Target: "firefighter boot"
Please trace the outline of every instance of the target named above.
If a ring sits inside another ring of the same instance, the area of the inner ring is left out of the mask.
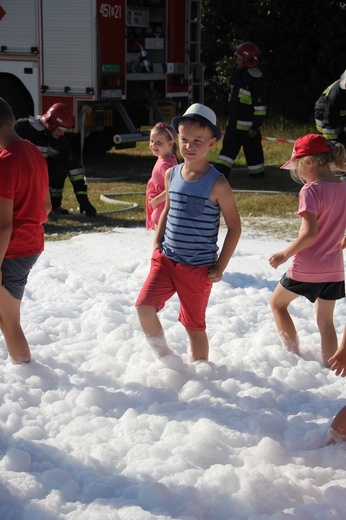
[[[81,214],[85,213],[88,217],[95,217],[96,215],[96,211],[95,207],[91,204],[86,194],[80,194],[76,196],[79,203],[80,212]]]
[[[70,214],[68,210],[61,207],[62,199],[62,189],[57,190],[53,189],[50,188],[50,194],[52,206],[51,214],[52,213],[58,216]]]
[[[68,215],[69,213],[70,212],[66,209],[60,206],[58,207],[54,207],[51,212],[58,216]]]

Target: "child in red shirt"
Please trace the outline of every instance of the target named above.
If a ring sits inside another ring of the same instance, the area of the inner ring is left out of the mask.
[[[30,350],[20,324],[20,308],[28,274],[44,248],[44,232],[42,224],[47,220],[47,215],[51,209],[47,165],[45,160],[35,145],[19,137],[14,129],[15,119],[11,108],[5,100],[0,97],[0,285],[0,327],[6,343],[9,354],[14,363],[28,363],[31,358]]]

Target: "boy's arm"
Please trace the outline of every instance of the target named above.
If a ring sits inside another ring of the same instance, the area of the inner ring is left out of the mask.
[[[48,190],[44,198],[44,204],[47,215],[49,214],[52,208],[51,199],[49,190]]]
[[[7,250],[12,232],[13,224],[13,200],[10,199],[0,198],[0,284],[2,279],[1,270],[1,266]]]
[[[221,175],[215,182],[211,196],[212,201],[220,206],[227,228],[226,236],[218,259],[214,265],[209,270],[208,276],[210,281],[214,283],[220,281],[223,273],[226,268],[239,240],[241,233],[241,223],[239,213],[235,201],[232,190],[227,180]]]
[[[165,190],[166,196],[164,209],[161,214],[155,233],[153,249],[160,249],[163,240],[166,227],[167,215],[170,207],[169,194],[168,187],[172,168],[169,168],[165,173]]]

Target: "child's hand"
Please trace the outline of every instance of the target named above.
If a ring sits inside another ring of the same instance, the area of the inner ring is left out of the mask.
[[[222,277],[223,271],[219,268],[217,264],[215,264],[209,268],[208,273],[208,277],[210,281],[210,282],[215,283],[220,281]]]
[[[341,241],[341,245],[342,249],[345,249],[346,247],[346,237],[345,235]]]
[[[271,266],[272,267],[276,269],[277,267],[286,261],[286,259],[283,253],[284,252],[280,252],[273,254],[269,259],[269,263]]]
[[[337,351],[332,357],[328,359],[328,363],[337,376],[339,375],[342,377],[346,377],[346,363],[345,354],[346,353]]]
[[[157,203],[155,199],[155,197],[150,197],[150,203],[154,210],[156,208],[158,204]]]

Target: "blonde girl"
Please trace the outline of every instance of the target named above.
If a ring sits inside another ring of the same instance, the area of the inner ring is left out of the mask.
[[[327,360],[337,351],[337,338],[333,321],[333,317],[336,300],[345,297],[344,266],[342,243],[346,226],[346,184],[331,170],[336,168],[345,171],[346,154],[342,144],[329,141],[319,134],[308,134],[297,139],[294,146],[292,156],[281,168],[290,170],[293,178],[304,185],[299,194],[299,205],[298,212],[302,220],[298,238],[285,249],[272,255],[269,259],[270,265],[275,269],[293,256],[292,263],[281,279],[271,298],[270,303],[277,328],[283,347],[289,351],[299,354],[299,341],[293,321],[288,311],[289,304],[300,295],[316,303],[316,313],[317,323],[321,337],[321,344],[323,363],[327,367]]]
[[[165,185],[165,171],[179,162],[177,156],[177,145],[175,141],[176,136],[172,127],[163,123],[158,123],[151,129],[150,136],[149,146],[152,152],[157,158],[157,160],[152,171],[151,177],[148,182],[146,193],[146,230],[155,230],[164,207],[166,198]]]

